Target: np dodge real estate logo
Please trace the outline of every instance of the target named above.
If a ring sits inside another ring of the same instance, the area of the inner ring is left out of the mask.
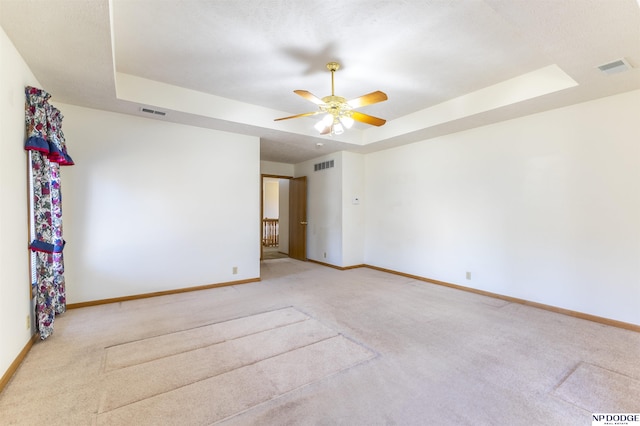
[[[613,426],[623,425],[636,426],[640,426],[640,413],[596,413],[592,415],[592,426],[600,426],[604,425]]]

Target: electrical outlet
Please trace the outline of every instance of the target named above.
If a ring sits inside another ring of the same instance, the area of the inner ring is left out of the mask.
[[[236,266],[235,265],[232,269],[232,274],[237,274],[238,272],[238,267]]]
[[[325,251],[323,254],[324,259],[325,258],[326,260],[327,255]]]
[[[26,328],[29,329],[31,328],[30,316],[28,314],[26,317]]]
[[[467,271],[466,274],[466,278],[467,280],[471,280],[471,272]]]

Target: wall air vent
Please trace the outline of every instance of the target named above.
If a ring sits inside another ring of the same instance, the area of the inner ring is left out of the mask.
[[[605,64],[598,66],[599,70],[606,74],[613,74],[621,72],[626,71],[632,68],[630,64],[626,61],[627,60],[623,58],[618,60]]]
[[[315,164],[314,165],[314,171],[319,171],[334,167],[334,160],[330,160]]]
[[[152,114],[162,116],[166,116],[166,112],[155,110],[148,108],[142,107],[141,106],[140,111],[150,114]]]

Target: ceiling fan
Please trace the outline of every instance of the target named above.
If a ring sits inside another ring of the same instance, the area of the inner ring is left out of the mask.
[[[331,95],[321,99],[306,90],[294,90],[294,93],[318,105],[320,110],[276,119],[274,121],[311,116],[319,114],[326,114],[324,118],[315,125],[315,128],[322,134],[338,135],[344,132],[344,127],[349,128],[353,125],[354,120],[371,125],[377,126],[381,126],[385,124],[386,120],[356,111],[353,109],[384,101],[388,99],[386,94],[380,91],[373,92],[348,101],[344,98],[334,94],[334,74],[341,66],[336,62],[328,62],[327,67],[331,72]]]

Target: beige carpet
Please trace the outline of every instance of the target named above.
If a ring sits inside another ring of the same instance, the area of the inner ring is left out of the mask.
[[[190,406],[189,417],[190,424],[210,424],[249,409],[257,405],[356,365],[375,356],[372,352],[292,308],[287,308],[128,343],[108,348],[103,393],[98,411],[98,424],[179,424],[184,417],[181,407]]]
[[[209,425],[213,424],[236,425],[591,425],[591,412],[640,412],[640,334],[633,332],[364,268],[342,271],[286,258],[262,262],[261,282],[72,310],[57,318],[53,337],[35,345],[0,397],[0,425]]]
[[[638,412],[640,392],[640,381],[627,376],[623,374],[586,363],[581,363],[553,393],[566,401],[593,413],[625,413]]]
[[[284,258],[288,258],[288,255],[279,251],[279,247],[263,247],[263,253],[262,251],[263,259],[263,260],[280,259]]]

